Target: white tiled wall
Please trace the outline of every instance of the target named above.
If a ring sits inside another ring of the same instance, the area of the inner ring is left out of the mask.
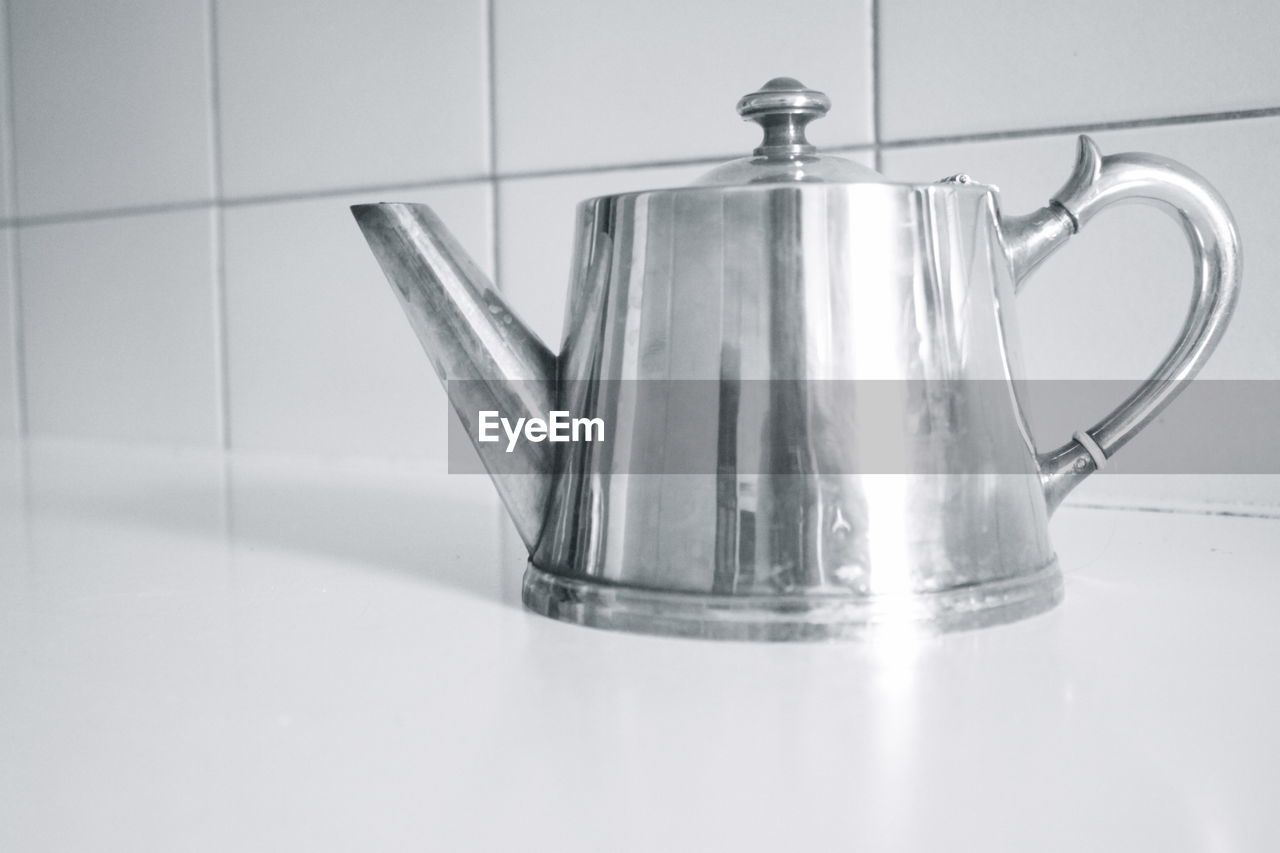
[[[32,433],[85,435],[136,442],[213,443],[219,439],[214,273],[211,239],[213,211],[185,210],[36,225],[18,229],[27,423]]]
[[[1280,6],[1270,0],[1237,0],[1208,4],[1191,0],[1081,0],[1070,3],[1009,3],[1002,0],[880,0],[882,139],[893,140],[1160,118],[1276,107],[1280,102],[1280,59],[1274,49],[1274,34],[1280,26]]]
[[[1207,372],[1213,377],[1280,378],[1280,240],[1280,181],[1271,165],[1280,146],[1280,56],[1269,42],[1280,25],[1280,6],[1263,1],[1220,4],[1116,0],[1063,4],[946,3],[939,0],[812,0],[788,4],[761,1],[411,0],[0,0],[9,37],[0,41],[0,239],[0,309],[0,429],[286,453],[441,460],[447,412],[433,375],[345,207],[356,200],[424,200],[434,205],[544,338],[558,344],[576,201],[600,193],[682,183],[753,146],[757,134],[732,113],[736,98],[774,76],[793,75],[833,96],[834,110],[811,129],[814,142],[881,166],[890,178],[932,180],[961,170],[1002,187],[1006,210],[1040,206],[1070,170],[1077,130],[1093,133],[1105,151],[1143,148],[1184,160],[1214,182],[1235,208],[1246,249],[1246,281],[1237,318]],[[1144,208],[1109,210],[1039,272],[1020,305],[1032,375],[1140,377],[1157,361],[1177,330],[1188,296],[1188,253],[1175,226]],[[1077,496],[1142,504],[1196,499],[1280,506],[1280,485],[1268,478],[1218,480],[1097,478]]]
[[[347,207],[371,199],[365,194],[235,206],[225,210],[225,272],[230,441],[237,448],[314,454],[428,458],[443,462],[447,403],[432,369],[376,265]],[[449,225],[452,232],[490,275],[492,270],[491,185],[479,183],[405,189],[401,196],[427,202]]]
[[[406,2],[402,0],[216,0],[217,70],[224,192],[230,196],[308,192],[329,189],[483,176],[489,166],[485,5],[481,2]]]
[[[13,140],[9,120],[11,109],[10,64],[7,60],[8,32],[8,24],[7,15],[0,14],[0,126],[3,130],[0,134],[0,221],[8,220],[13,214],[13,193],[12,189],[13,161]],[[4,9],[0,5],[0,13]]]
[[[813,142],[831,147],[872,142],[870,0],[809,0],[799,3],[742,2],[738,0],[539,0],[494,0],[497,163],[503,173],[737,156],[748,140],[731,111],[738,98],[773,76],[791,76],[822,87],[837,105],[828,118],[813,127]]]

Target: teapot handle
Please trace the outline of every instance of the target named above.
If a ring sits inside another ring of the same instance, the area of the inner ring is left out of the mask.
[[[1234,308],[1241,279],[1241,251],[1235,223],[1223,199],[1201,176],[1177,162],[1150,154],[1132,153],[1103,156],[1091,138],[1080,136],[1078,162],[1070,178],[1045,210],[1011,223],[1010,255],[1019,280],[1060,243],[1055,234],[1077,233],[1099,210],[1118,202],[1138,200],[1153,203],[1174,215],[1181,222],[1192,251],[1194,270],[1194,299],[1178,340],[1152,375],[1113,411],[1087,431],[1077,431],[1070,442],[1037,458],[1048,509],[1051,513],[1074,487],[1103,465],[1181,393],[1200,370],[1220,340]]]

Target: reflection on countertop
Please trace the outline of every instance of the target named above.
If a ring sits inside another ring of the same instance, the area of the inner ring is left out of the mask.
[[[1280,522],[1270,519],[1066,508],[1050,527],[1067,577],[1066,603],[1048,614],[1012,625],[939,637],[889,636],[863,643],[778,646],[663,639],[576,628],[527,614],[518,607],[519,564],[500,557],[504,522],[484,476],[449,476],[416,464],[329,462],[45,442],[0,446],[0,849],[512,849],[890,849],[1071,850],[1090,849],[1255,850],[1280,843],[1274,706],[1280,694],[1274,602],[1280,599]]]

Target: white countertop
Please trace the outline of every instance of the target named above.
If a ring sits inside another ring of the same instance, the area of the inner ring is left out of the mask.
[[[487,480],[399,466],[329,465],[49,444],[0,453],[0,850],[709,850],[1254,851],[1280,849],[1280,619],[1280,520],[1066,508],[1051,525],[1066,577],[1066,602],[1048,614],[1012,625],[938,637],[827,645],[760,645],[653,638],[572,627],[526,613],[518,605],[520,564],[500,557],[500,523]]]

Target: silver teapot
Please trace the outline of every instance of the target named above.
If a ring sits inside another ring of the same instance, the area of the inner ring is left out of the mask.
[[[946,630],[1005,622],[1045,611],[1061,599],[1063,583],[1046,525],[1063,498],[1139,432],[1192,380],[1220,339],[1237,298],[1242,266],[1237,231],[1223,199],[1200,176],[1178,163],[1145,153],[1104,155],[1083,135],[1074,171],[1045,207],[1024,216],[1005,216],[996,189],[959,175],[931,184],[892,183],[852,161],[820,154],[806,141],[805,125],[830,109],[826,95],[780,77],[738,102],[738,112],[764,129],[754,155],[719,166],[692,186],[598,197],[578,205],[575,262],[562,347],[554,353],[518,319],[428,206],[369,203],[351,208],[492,478],[530,555],[522,589],[525,606],[548,617],[596,627],[712,638],[783,640],[845,637],[894,625]],[[1018,394],[1017,291],[1036,267],[1103,208],[1129,199],[1154,202],[1179,218],[1192,248],[1195,272],[1193,304],[1176,343],[1151,377],[1101,421],[1057,448],[1039,452],[1029,434]],[[590,415],[608,424],[615,438],[609,446],[529,441],[497,456],[478,439],[481,412],[541,419],[556,410]],[[877,423],[899,424],[898,467],[886,472],[866,463],[884,445],[868,441]],[[675,390],[688,381],[711,387],[710,404],[691,413]],[[887,383],[895,393],[871,395],[866,383]],[[744,388],[754,388],[757,405],[743,405]],[[653,464],[675,456],[684,466]]]

